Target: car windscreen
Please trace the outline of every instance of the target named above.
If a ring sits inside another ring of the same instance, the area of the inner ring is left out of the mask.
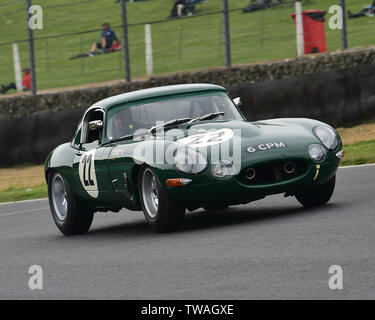
[[[172,98],[160,99],[148,102],[140,103],[129,107],[128,105],[120,106],[114,108],[113,112],[110,112],[107,121],[107,138],[114,139],[133,134],[138,130],[147,130],[159,123],[182,118],[189,118],[193,119],[210,113],[221,112],[225,114],[214,119],[217,120],[244,120],[242,116],[226,93],[222,92],[216,92],[214,93],[204,93]]]

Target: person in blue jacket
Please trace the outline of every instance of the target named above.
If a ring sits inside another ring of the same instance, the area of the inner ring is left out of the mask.
[[[90,51],[90,52],[94,52],[98,49],[102,50],[111,48],[113,44],[113,42],[118,40],[116,35],[115,33],[110,27],[109,23],[104,23],[102,26],[101,38],[101,42],[94,42]]]
[[[371,17],[375,15],[375,0],[374,0],[371,5],[368,6],[363,9],[358,13],[353,14],[349,9],[348,11],[348,17],[350,18],[365,17],[363,16]]]

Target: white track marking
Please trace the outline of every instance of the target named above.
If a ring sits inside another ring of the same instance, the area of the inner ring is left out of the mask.
[[[39,199],[23,200],[19,201],[7,202],[0,203],[0,207],[1,205],[18,204],[32,202],[47,200],[49,199],[47,198],[39,198]]]
[[[345,166],[339,167],[340,169],[353,168],[364,167],[375,166],[375,163],[372,163],[370,164],[355,165]]]
[[[38,208],[26,210],[10,212],[5,212],[7,213],[0,214],[0,217],[9,216],[14,215],[21,214],[29,212],[45,210],[45,209],[49,209],[49,207],[41,207],[43,208]]]

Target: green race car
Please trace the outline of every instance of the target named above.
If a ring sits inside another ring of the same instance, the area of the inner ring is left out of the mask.
[[[67,235],[84,233],[90,228],[94,213],[98,211],[118,211],[124,208],[132,210],[143,210],[147,222],[159,232],[169,231],[178,227],[183,221],[186,209],[190,211],[202,207],[207,210],[216,210],[261,199],[268,195],[281,193],[294,197],[305,207],[323,205],[329,201],[335,186],[335,173],[344,154],[340,137],[332,127],[319,121],[301,118],[276,119],[252,122],[247,121],[237,107],[241,103],[239,98],[232,100],[224,87],[207,84],[187,84],[141,90],[122,94],[102,100],[89,107],[82,117],[72,141],[59,146],[50,153],[45,164],[45,174],[48,185],[49,203],[54,221],[62,233]]]

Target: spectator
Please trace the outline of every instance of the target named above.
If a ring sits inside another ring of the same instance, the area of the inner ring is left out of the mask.
[[[22,82],[23,90],[23,91],[27,91],[31,89],[31,78],[30,69],[28,68],[24,68],[23,71],[24,74]],[[13,82],[8,85],[1,85],[1,89],[0,92],[3,94],[12,89],[17,89],[16,86],[17,85]]]
[[[110,27],[109,23],[105,23],[102,25],[101,42],[94,42],[91,49],[90,53],[94,52],[98,49],[102,50],[106,49],[110,49],[112,46],[114,41],[118,41],[117,37],[114,31],[110,29]]]
[[[260,10],[261,9],[263,9],[270,8],[272,0],[251,0],[249,4],[243,9],[243,13],[248,13]]]
[[[349,10],[348,11],[348,17],[351,18],[363,17],[366,16],[371,17],[375,15],[375,0],[371,4],[363,9],[358,13],[354,14]]]
[[[186,10],[184,6],[185,6],[185,0],[176,0],[171,10],[170,16],[167,18],[171,18],[176,17],[183,15],[186,15]]]
[[[195,5],[203,2],[207,0],[185,0],[185,6],[188,11],[188,15],[194,15],[195,13]]]
[[[133,0],[134,2],[141,1],[147,1],[145,0]],[[120,0],[116,0],[116,3],[120,3],[122,1]],[[130,2],[130,0],[126,0],[129,2]]]
[[[171,10],[171,15],[167,18],[171,18],[175,17],[188,15],[190,16],[194,14],[195,14],[195,5],[203,2],[207,0],[176,0]]]

